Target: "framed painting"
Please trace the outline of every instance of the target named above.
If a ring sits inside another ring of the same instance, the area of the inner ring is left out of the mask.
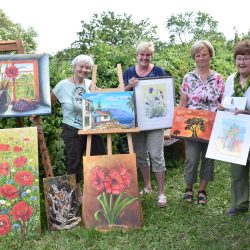
[[[201,141],[209,141],[211,134],[216,113],[214,112],[207,111],[201,110],[194,110],[186,108],[176,107],[174,113],[173,125],[171,131],[171,136],[176,138],[192,140]]]
[[[31,128],[0,129],[0,238],[6,238],[15,240],[18,239],[22,240],[36,238],[40,233],[41,228],[40,223],[40,206],[39,183],[38,151],[37,128],[35,127],[29,127]]]
[[[65,176],[49,177],[43,179],[45,198],[48,227],[51,230],[57,230],[70,229],[80,224],[81,220],[80,205],[78,201],[78,197],[77,190],[75,175],[63,175]]]
[[[124,92],[107,92],[85,93],[83,95],[83,130],[98,130],[121,129],[127,129],[136,127],[135,126],[134,101],[133,92],[129,91]]]
[[[84,167],[84,171],[83,218],[86,228],[94,228],[101,231],[108,231],[113,228],[128,229],[134,228],[137,229],[141,227],[142,217],[140,203],[138,193],[136,158],[135,154],[122,154],[118,155],[87,156],[83,157]]]
[[[134,88],[136,108],[136,113],[137,123],[140,130],[149,130],[167,128],[171,128],[173,119],[175,101],[174,86],[173,78],[169,77],[164,77],[162,78],[150,78],[140,79],[138,84]]]
[[[236,109],[241,110],[245,110],[247,101],[247,97],[233,97],[227,96],[223,99],[222,104],[226,111],[229,111],[234,112]]]
[[[242,165],[246,164],[249,152],[250,146],[250,116],[241,114],[235,115],[231,112],[217,111],[213,129],[207,151],[206,156],[208,158],[229,162]]]
[[[38,54],[30,55],[32,54],[23,55],[25,54],[12,54],[10,55],[0,55],[0,117],[10,117],[38,115],[47,115],[51,113],[50,89],[49,76],[49,54],[44,54],[40,55]]]

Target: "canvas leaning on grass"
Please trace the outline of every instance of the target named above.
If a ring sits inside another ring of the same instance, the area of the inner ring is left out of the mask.
[[[242,114],[236,115],[231,112],[221,111],[217,111],[217,112],[213,128],[206,155],[207,158],[210,158],[223,161],[242,165],[246,164],[250,146],[250,116]]]
[[[174,109],[175,102],[174,95],[174,85],[173,78],[169,77],[163,77],[159,78],[151,78],[139,79],[139,83],[135,86],[134,93],[135,91],[136,113],[137,123],[140,130],[150,130],[166,128],[170,128],[172,125]]]

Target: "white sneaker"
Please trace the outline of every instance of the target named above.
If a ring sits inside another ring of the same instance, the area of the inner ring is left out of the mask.
[[[166,207],[167,205],[167,198],[164,194],[160,194],[158,197],[158,202],[157,203],[160,208]]]

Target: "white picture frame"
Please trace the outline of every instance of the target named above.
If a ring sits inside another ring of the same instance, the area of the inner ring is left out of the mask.
[[[171,128],[172,126],[174,111],[175,101],[174,86],[174,82],[172,77],[161,77],[159,78],[151,78],[139,79],[139,83],[135,86],[134,91],[135,95],[136,117],[137,125],[141,131],[158,129],[162,129]]]
[[[207,158],[233,163],[241,165],[246,165],[247,160],[249,152],[250,144],[250,115],[241,114],[235,115],[231,112],[223,111],[217,111],[214,124],[211,135],[206,155]]]
[[[234,112],[236,109],[241,110],[245,110],[247,101],[247,98],[245,97],[235,97],[227,96],[223,99],[222,104],[226,111],[229,111]]]

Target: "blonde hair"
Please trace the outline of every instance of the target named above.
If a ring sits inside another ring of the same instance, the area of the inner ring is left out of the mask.
[[[92,58],[93,57],[91,57],[87,55],[79,55],[73,59],[71,63],[72,68],[74,68],[77,66],[75,65],[82,64],[86,64],[90,66],[92,70],[93,64],[94,66],[94,62]]]
[[[152,55],[154,52],[154,44],[151,42],[147,42],[143,41],[141,42],[137,45],[136,52],[137,55],[141,52],[149,51]]]
[[[195,54],[199,52],[204,48],[207,47],[209,52],[210,57],[213,58],[215,54],[214,49],[212,45],[209,41],[205,40],[201,40],[192,45],[191,50],[191,55],[193,59],[195,58]]]

